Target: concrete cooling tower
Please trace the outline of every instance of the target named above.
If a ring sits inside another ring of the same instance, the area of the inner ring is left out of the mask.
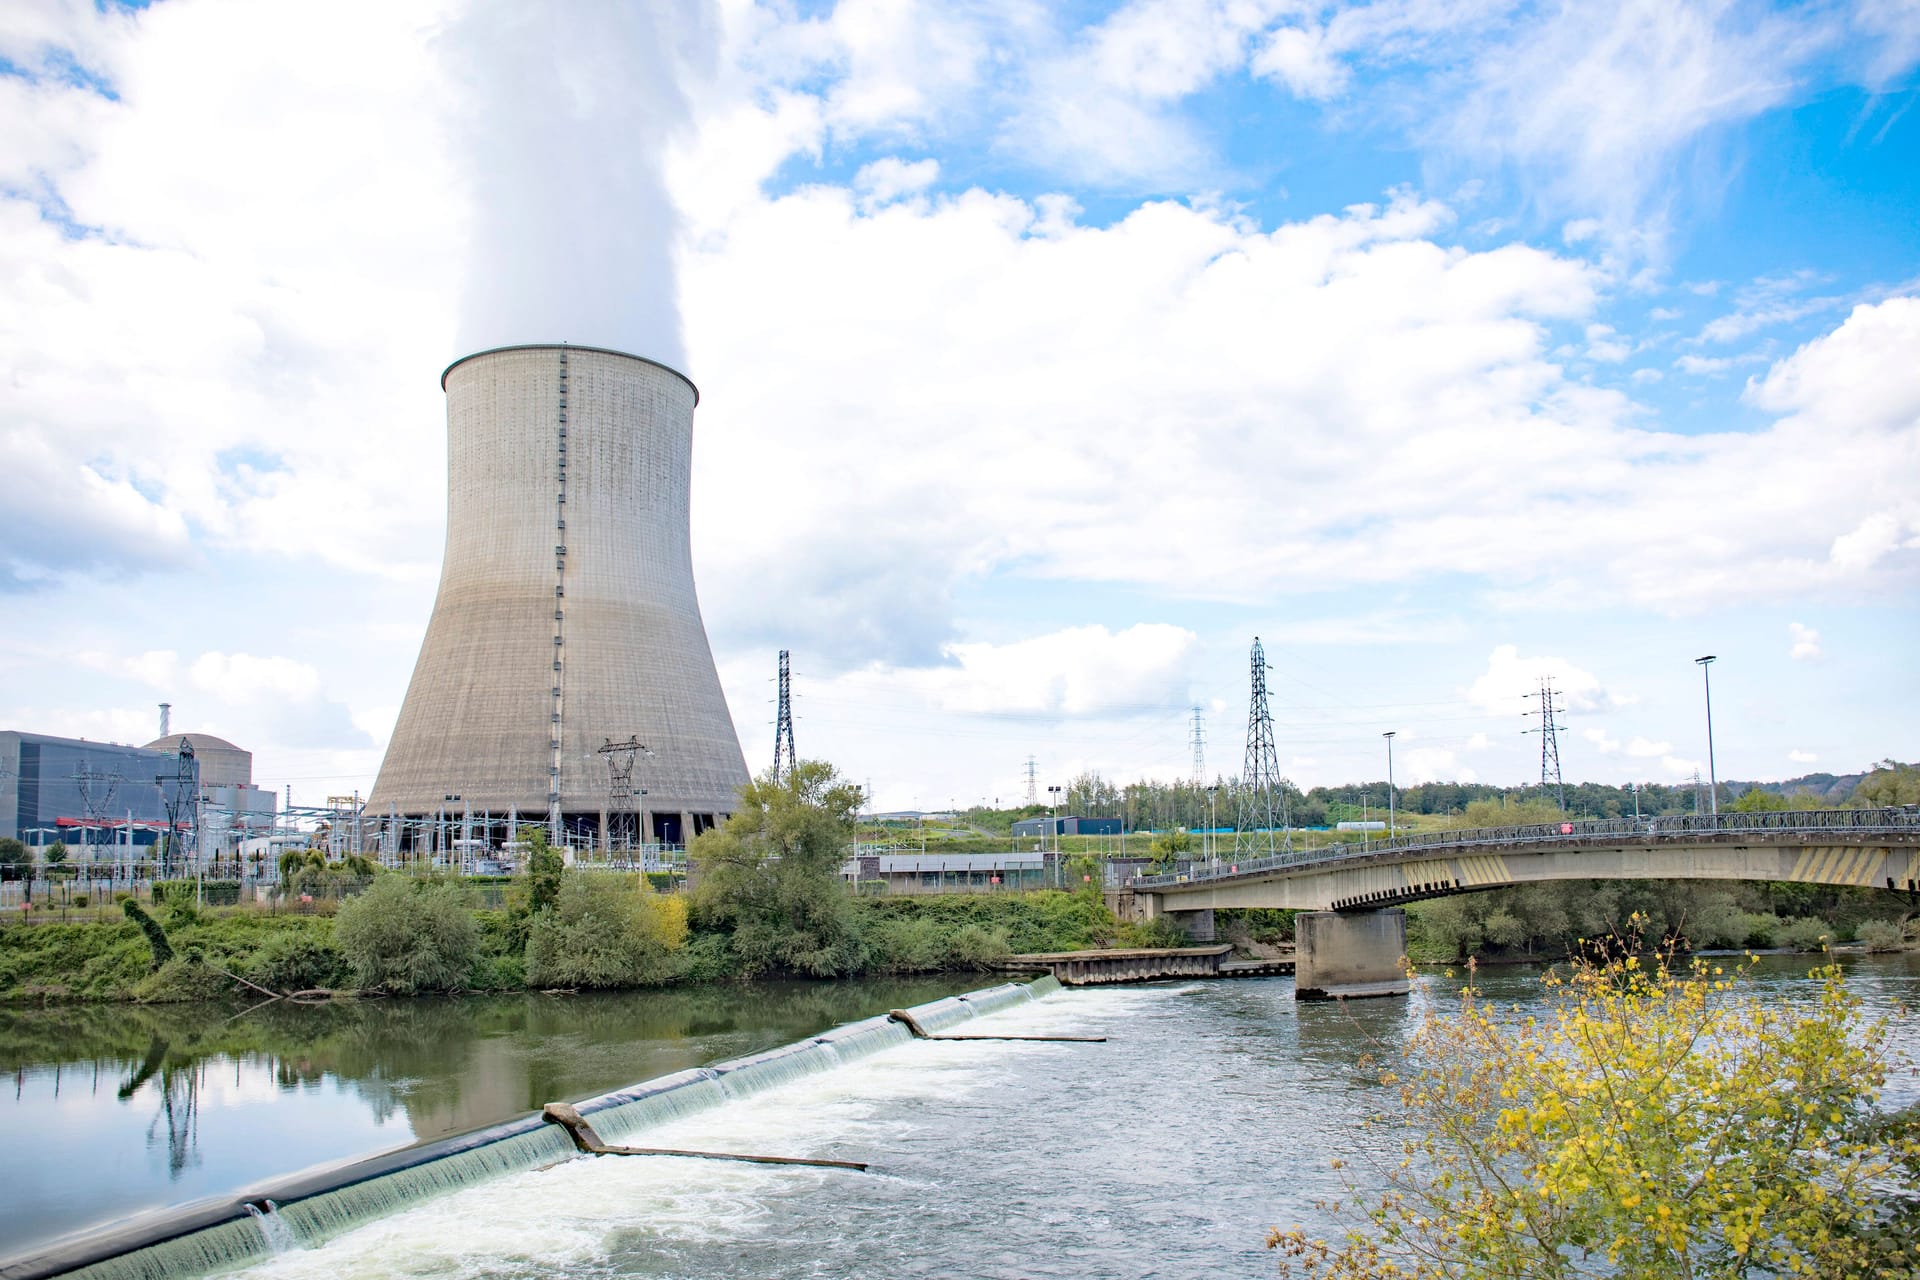
[[[599,840],[623,807],[602,744],[636,739],[651,751],[633,761],[630,813],[645,813],[644,840],[680,843],[733,810],[748,773],[716,672],[696,598],[690,555],[689,498],[693,411],[699,394],[688,378],[658,363],[618,352],[562,345],[529,345],[484,351],[453,363],[443,375],[449,438],[448,528],[438,595],[404,704],[366,811],[370,819],[463,814],[502,835],[509,815],[565,827],[572,841]]]

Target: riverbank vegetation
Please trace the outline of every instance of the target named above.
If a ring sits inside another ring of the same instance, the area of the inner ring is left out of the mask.
[[[1124,925],[1104,905],[1097,889],[921,899],[855,897],[839,877],[859,793],[825,765],[806,761],[778,784],[762,778],[749,786],[732,821],[699,837],[692,850],[694,890],[669,894],[641,873],[569,871],[535,832],[526,875],[508,886],[498,909],[476,908],[473,889],[457,881],[382,872],[337,904],[322,897],[290,912],[249,905],[202,908],[191,884],[161,886],[151,913],[136,904],[86,923],[45,923],[0,929],[0,999],[13,1002],[194,1000],[257,989],[264,994],[339,989],[381,994],[657,987],[772,976],[835,977],[989,969],[1009,953],[1177,943],[1167,928]],[[304,886],[334,871],[303,861],[287,869]]]
[[[1904,895],[1873,889],[1776,882],[1594,880],[1547,882],[1411,903],[1408,910],[1408,949],[1419,963],[1457,962],[1472,957],[1501,961],[1555,961],[1575,953],[1583,939],[1622,935],[1627,920],[1637,919],[1646,938],[1683,949],[1785,949],[1814,952],[1829,944],[1861,943],[1876,951],[1903,948],[1913,909]]]
[[[1748,965],[1612,952],[1584,958],[1544,980],[1554,1007],[1546,1017],[1524,1017],[1481,1001],[1471,983],[1427,1012],[1410,1046],[1408,1079],[1381,1078],[1399,1089],[1399,1112],[1374,1121],[1397,1130],[1375,1166],[1355,1175],[1335,1214],[1353,1224],[1343,1240],[1329,1244],[1297,1228],[1272,1232],[1268,1244],[1282,1255],[1281,1273],[1325,1280],[1366,1277],[1490,1277],[1912,1276],[1920,1257],[1920,1122],[1875,1107],[1886,1075],[1883,1026],[1865,1019],[1834,965],[1814,969],[1805,998],[1761,997],[1746,980]]]
[[[1080,855],[1070,859],[1077,890],[869,898],[848,893],[838,871],[859,830],[860,793],[824,763],[804,762],[778,783],[766,777],[749,784],[735,817],[693,843],[691,892],[670,894],[664,875],[569,870],[534,828],[524,875],[478,882],[378,872],[368,863],[331,863],[300,850],[282,861],[282,893],[273,904],[240,904],[238,883],[155,885],[150,911],[125,912],[120,901],[48,903],[37,908],[43,921],[56,909],[73,921],[0,927],[0,1002],[190,1000],[255,988],[272,994],[327,989],[390,993],[658,987],[768,976],[834,977],[990,969],[1009,954],[1123,946],[1173,946],[1184,941],[1168,924],[1138,925],[1117,920],[1101,898],[1096,862]],[[1554,960],[1587,938],[1619,935],[1619,922],[1637,914],[1650,937],[1683,947],[1819,947],[1825,941],[1891,949],[1907,944],[1908,905],[1904,897],[1872,890],[1777,884],[1615,881],[1542,884],[1415,903],[1409,909],[1409,950],[1416,960]],[[1220,933],[1250,951],[1291,941],[1292,912],[1221,912]],[[1541,820],[1537,802],[1468,800],[1462,820],[1484,824]],[[1889,763],[1860,785],[1898,798],[1914,771]],[[1170,837],[1160,857],[1179,856]]]

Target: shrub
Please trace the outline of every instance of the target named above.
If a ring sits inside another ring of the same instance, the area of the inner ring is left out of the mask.
[[[1861,924],[1856,931],[1856,939],[1872,952],[1889,952],[1903,950],[1904,942],[1903,932],[1899,925],[1884,920],[1869,920]]]
[[[1121,926],[1116,937],[1116,942],[1124,948],[1156,949],[1168,949],[1189,946],[1193,940],[1163,915],[1145,923],[1129,922]]]
[[[952,967],[979,970],[991,969],[1012,953],[1006,933],[970,923],[962,926],[954,932],[949,943],[949,959]]]
[[[1385,1189],[1357,1187],[1332,1209],[1351,1228],[1337,1244],[1314,1239],[1300,1228],[1272,1233],[1267,1243],[1286,1255],[1280,1272],[1327,1280],[1368,1277],[1911,1275],[1912,1243],[1886,1209],[1914,1194],[1917,1148],[1910,1132],[1877,1133],[1872,1122],[1885,1069],[1887,1026],[1866,1021],[1834,965],[1814,970],[1809,1000],[1770,999],[1703,960],[1683,971],[1609,958],[1545,980],[1555,1013],[1535,1019],[1482,1003],[1470,986],[1454,1010],[1436,1005],[1414,1033],[1395,1132],[1367,1145],[1406,1157],[1383,1162]]]
[[[674,961],[677,980],[692,983],[712,982],[740,977],[742,965],[732,949],[730,936],[725,934],[706,933],[692,935],[686,945],[675,953]]]
[[[202,903],[207,906],[229,906],[238,904],[242,885],[238,880],[210,880],[177,879],[156,882],[152,888],[156,902],[164,900],[170,904],[192,905]]]
[[[498,992],[523,990],[527,985],[525,959],[519,955],[505,953],[481,956],[474,962],[466,985],[474,991]]]
[[[405,994],[463,989],[478,954],[480,929],[466,905],[464,892],[455,884],[416,883],[396,874],[377,877],[367,891],[341,905],[335,928],[335,942],[359,988]]]
[[[937,921],[929,919],[889,919],[869,928],[866,940],[871,952],[873,967],[885,972],[904,973],[937,971],[946,967],[950,950],[948,933]]]
[[[1812,918],[1799,918],[1783,924],[1777,932],[1777,945],[1804,952],[1816,952],[1824,949],[1826,945],[1834,940],[1834,928],[1824,921]]]
[[[630,882],[594,875],[573,875],[562,878],[552,906],[533,917],[526,950],[526,980],[534,987],[612,988],[662,984],[672,976],[671,954],[685,943],[687,930],[684,900],[643,892]]]
[[[232,984],[228,978],[211,967],[197,953],[176,955],[158,970],[136,984],[132,993],[138,1003],[180,1003],[212,1000],[231,993]]]
[[[247,968],[247,977],[260,985],[284,993],[336,986],[346,978],[348,967],[339,950],[323,940],[302,932],[289,931],[269,937],[253,954]]]

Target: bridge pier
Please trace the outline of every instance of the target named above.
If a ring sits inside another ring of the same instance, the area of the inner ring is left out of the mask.
[[[1410,986],[1403,967],[1406,949],[1406,915],[1398,908],[1362,913],[1347,913],[1328,911],[1301,912],[1294,920],[1296,944],[1296,1000],[1318,1000],[1406,995]]]
[[[1210,908],[1196,910],[1169,910],[1164,913],[1171,924],[1186,934],[1189,939],[1195,942],[1211,943],[1217,941],[1214,910]]]

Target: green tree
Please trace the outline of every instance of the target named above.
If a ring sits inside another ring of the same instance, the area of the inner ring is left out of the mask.
[[[31,855],[23,842],[13,837],[0,838],[0,878],[19,878],[31,862]]]
[[[1186,828],[1173,828],[1155,836],[1149,845],[1149,852],[1153,860],[1153,866],[1156,871],[1163,871],[1192,850],[1194,843],[1191,833]]]
[[[1628,959],[1576,964],[1566,980],[1547,979],[1555,1007],[1548,1017],[1526,1017],[1482,1004],[1469,984],[1456,1010],[1431,1013],[1415,1035],[1410,1060],[1418,1065],[1400,1094],[1406,1159],[1384,1169],[1385,1192],[1356,1192],[1355,1208],[1366,1220],[1337,1245],[1310,1238],[1300,1229],[1273,1232],[1267,1243],[1283,1252],[1282,1273],[1324,1278],[1694,1277],[1911,1275],[1914,1242],[1886,1226],[1883,1210],[1916,1192],[1913,1162],[1920,1152],[1908,1127],[1881,1125],[1873,1108],[1883,1077],[1883,1028],[1864,1021],[1836,966],[1817,968],[1808,1000],[1766,999],[1704,960],[1681,972]]]
[[[527,847],[528,911],[535,916],[554,904],[559,898],[566,868],[562,854],[549,845],[545,827],[535,826],[528,830],[526,838]]]
[[[1791,807],[1786,797],[1755,786],[1741,794],[1731,806],[1732,811],[1744,813],[1773,812],[1786,811]]]
[[[64,867],[68,857],[68,850],[63,842],[56,841],[44,848],[43,853],[43,860],[50,874]]]
[[[1853,794],[1854,803],[1876,807],[1920,804],[1920,766],[1888,759],[1881,762],[1858,785]]]
[[[684,899],[639,890],[630,879],[594,874],[565,877],[551,906],[533,918],[526,950],[526,981],[533,987],[616,988],[661,984],[671,978],[670,956],[684,944],[688,932]]]
[[[343,903],[335,923],[335,943],[359,988],[402,994],[463,989],[477,955],[481,934],[462,890],[455,884],[412,881],[408,876],[378,876],[364,894]]]
[[[725,824],[698,835],[689,850],[695,883],[690,906],[696,926],[729,932],[734,953],[745,972],[784,971],[817,976],[832,976],[860,970],[866,958],[851,900],[839,878],[862,799],[861,789],[839,778],[832,765],[819,761],[802,761],[780,781],[765,773],[741,790],[739,809]]]

